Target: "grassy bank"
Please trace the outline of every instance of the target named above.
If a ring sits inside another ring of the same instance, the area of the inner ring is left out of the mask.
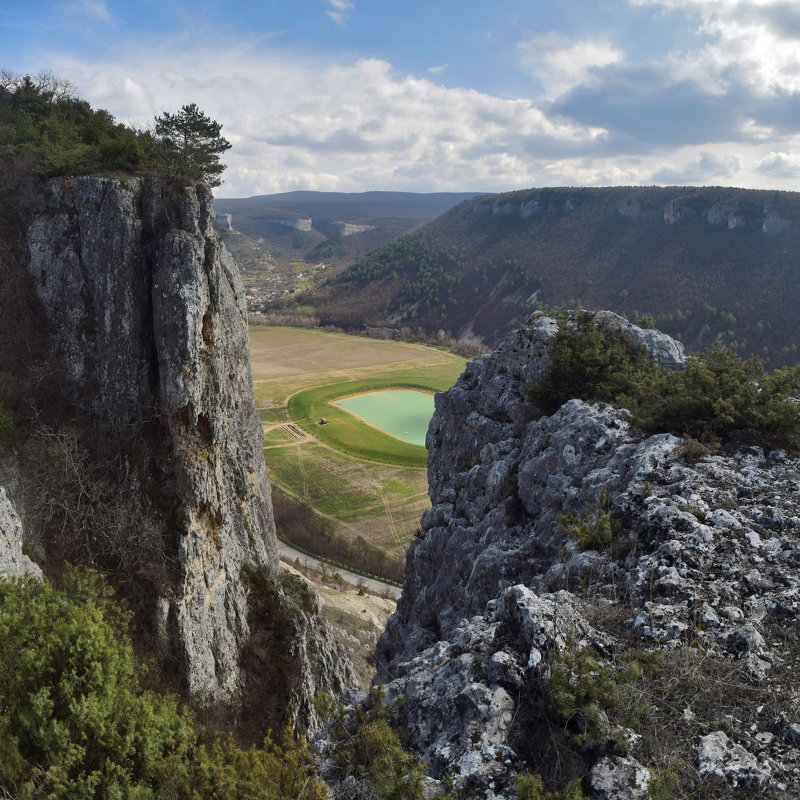
[[[375,378],[356,381],[338,382],[303,391],[289,399],[288,407],[291,418],[305,430],[322,442],[338,450],[363,459],[407,466],[426,466],[428,453],[424,447],[401,441],[363,422],[355,416],[333,405],[333,401],[344,396],[386,389],[413,389],[431,392],[442,391],[448,388],[444,381],[426,380],[401,383],[391,378]],[[320,424],[321,417],[327,419],[328,424]]]

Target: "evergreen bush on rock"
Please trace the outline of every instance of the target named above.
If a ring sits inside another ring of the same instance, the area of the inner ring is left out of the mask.
[[[206,732],[174,696],[144,688],[146,669],[136,660],[127,631],[129,615],[113,598],[108,585],[97,575],[86,570],[68,569],[59,587],[30,578],[0,582],[0,791],[5,797],[86,800],[105,798],[133,798],[137,800],[199,800],[210,797],[226,800],[294,800],[298,797],[319,800],[326,796],[303,740],[296,740],[290,727],[276,737],[267,736],[262,747],[241,748],[230,736]]]
[[[578,398],[589,402],[600,401],[627,408],[633,413],[634,422],[646,433],[671,433],[699,438],[729,435],[735,431],[750,431],[777,446],[800,449],[800,366],[782,368],[768,374],[759,358],[743,359],[731,350],[719,347],[688,356],[683,370],[666,369],[623,330],[609,324],[606,318],[584,312],[562,317],[550,356],[550,367],[543,380],[529,387],[529,399],[545,414],[552,414],[569,399]]]

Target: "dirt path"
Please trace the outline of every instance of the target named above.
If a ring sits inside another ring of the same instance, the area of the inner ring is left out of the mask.
[[[383,490],[379,482],[371,478],[370,474],[364,465],[360,464],[361,471],[366,477],[368,486],[374,490],[379,496],[385,510],[391,534],[396,546],[401,550],[403,547],[402,542],[398,533],[390,506]]]
[[[395,586],[376,579],[365,577],[349,571],[342,567],[334,567],[279,541],[278,546],[279,559],[292,566],[297,559],[315,569],[323,572],[332,568],[338,572],[346,582],[354,586],[364,585],[372,592],[376,594],[384,594],[394,600],[399,600],[402,590]]]

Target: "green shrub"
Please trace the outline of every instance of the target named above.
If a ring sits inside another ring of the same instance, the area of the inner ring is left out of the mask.
[[[550,694],[549,701],[565,730],[570,731],[579,744],[608,738],[603,729],[604,719],[629,727],[636,725],[652,708],[633,688],[643,676],[653,674],[663,664],[663,653],[636,650],[625,654],[617,663],[601,660],[592,648],[587,647],[576,650],[571,649],[556,653],[551,660]],[[616,744],[621,750],[626,748],[622,741]]]
[[[337,743],[335,758],[344,775],[353,775],[370,780],[375,797],[385,800],[422,800],[422,780],[425,774],[425,763],[416,763],[412,753],[404,748],[397,732],[391,727],[390,722],[395,713],[395,706],[384,704],[381,689],[373,692],[366,707],[358,709],[353,719],[345,720],[340,717],[332,722],[332,736]]]
[[[521,773],[516,777],[515,787],[518,800],[589,800],[583,792],[580,779],[575,779],[569,782],[563,791],[545,791],[541,775],[530,773]]]
[[[591,313],[585,312],[573,318],[571,326],[560,325],[550,356],[550,367],[545,377],[527,390],[529,398],[544,414],[553,414],[567,399],[578,398],[588,401],[613,402],[616,398],[633,394],[643,372],[656,369],[646,352],[623,333],[599,324]]]
[[[601,549],[610,544],[614,535],[618,530],[618,522],[612,519],[610,513],[606,510],[607,498],[606,490],[602,489],[600,494],[599,505],[588,504],[586,513],[569,512],[559,517],[558,526],[560,531],[577,542],[582,550],[593,549]]]
[[[778,445],[794,449],[800,447],[800,394],[800,366],[784,368],[765,375],[763,363],[755,357],[744,361],[731,350],[718,347],[688,357],[685,370],[666,370],[624,334],[600,323],[588,312],[573,318],[569,326],[562,326],[555,338],[551,354],[551,365],[545,379],[528,389],[529,398],[544,414],[553,414],[567,399],[578,398],[588,401],[602,401],[627,408],[632,412],[635,424],[648,434],[667,432],[711,440],[738,430],[750,430]]]
[[[221,800],[274,800],[300,797],[318,800],[325,796],[322,785],[314,777],[312,762],[305,743],[296,741],[288,728],[277,741],[268,736],[262,748],[241,749],[230,737],[216,736],[202,729],[173,696],[142,689],[143,670],[136,660],[127,633],[128,615],[113,599],[106,583],[89,571],[68,569],[60,588],[30,579],[0,583],[0,794],[7,797],[87,800],[128,797],[137,800],[198,800],[211,797]]]
[[[695,461],[721,448],[721,440],[712,434],[708,434],[703,436],[702,440],[696,439],[688,434],[684,434],[684,444],[679,449],[681,456],[687,461]]]
[[[7,166],[16,161],[27,164],[34,173],[43,176],[85,174],[100,171],[135,173],[153,166],[153,141],[151,136],[118,123],[108,111],[94,108],[74,95],[72,85],[47,73],[41,73],[35,77],[5,75],[0,85],[0,162]]]
[[[559,517],[559,529],[569,537],[577,541],[582,550],[595,549],[601,549],[611,543],[613,533],[612,520],[609,514],[590,505],[588,511],[582,515],[575,512],[570,512]]]
[[[720,436],[736,430],[751,430],[771,438],[778,444],[792,448],[800,447],[800,404],[792,398],[800,395],[800,367],[784,368],[771,374],[765,374],[763,363],[755,357],[744,361],[732,351],[722,348],[714,348],[701,354],[691,355],[684,370],[677,372],[649,371],[643,373],[635,391],[628,397],[620,396],[620,402],[630,408],[638,425],[650,433],[673,432],[699,437]]]

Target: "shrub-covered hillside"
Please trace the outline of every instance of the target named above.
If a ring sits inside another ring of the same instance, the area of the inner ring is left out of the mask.
[[[529,390],[529,398],[545,414],[554,414],[562,404],[573,398],[589,401],[602,401],[631,410],[635,424],[647,434],[670,433],[716,443],[720,438],[745,431],[774,445],[798,451],[800,446],[800,366],[785,367],[766,374],[762,360],[754,357],[744,361],[730,349],[715,347],[689,356],[684,370],[667,370],[623,332],[608,326],[588,313],[569,316],[569,323],[563,322],[554,340],[549,371],[543,379]]]
[[[710,187],[619,187],[596,189],[570,188],[537,189],[476,197],[466,201],[405,238],[386,244],[358,260],[338,278],[300,300],[314,305],[323,322],[342,325],[417,324],[434,331],[445,328],[460,336],[475,334],[492,346],[537,308],[581,307],[613,310],[631,319],[650,314],[659,328],[679,338],[691,349],[701,349],[719,341],[744,356],[757,355],[773,366],[794,362],[800,325],[796,312],[800,296],[800,193]],[[412,255],[416,249],[429,253],[457,253],[434,283],[429,278],[427,265]]]
[[[327,796],[323,786],[315,777],[310,755],[303,740],[295,740],[289,727],[277,740],[268,735],[262,747],[241,747],[228,735],[209,733],[174,696],[147,688],[147,672],[134,656],[127,630],[127,616],[102,579],[88,571],[68,570],[59,588],[31,579],[0,583],[0,634],[4,643],[0,652],[0,792],[7,798],[136,798],[140,800],[198,800],[202,798],[268,800],[302,797],[312,800]]]

